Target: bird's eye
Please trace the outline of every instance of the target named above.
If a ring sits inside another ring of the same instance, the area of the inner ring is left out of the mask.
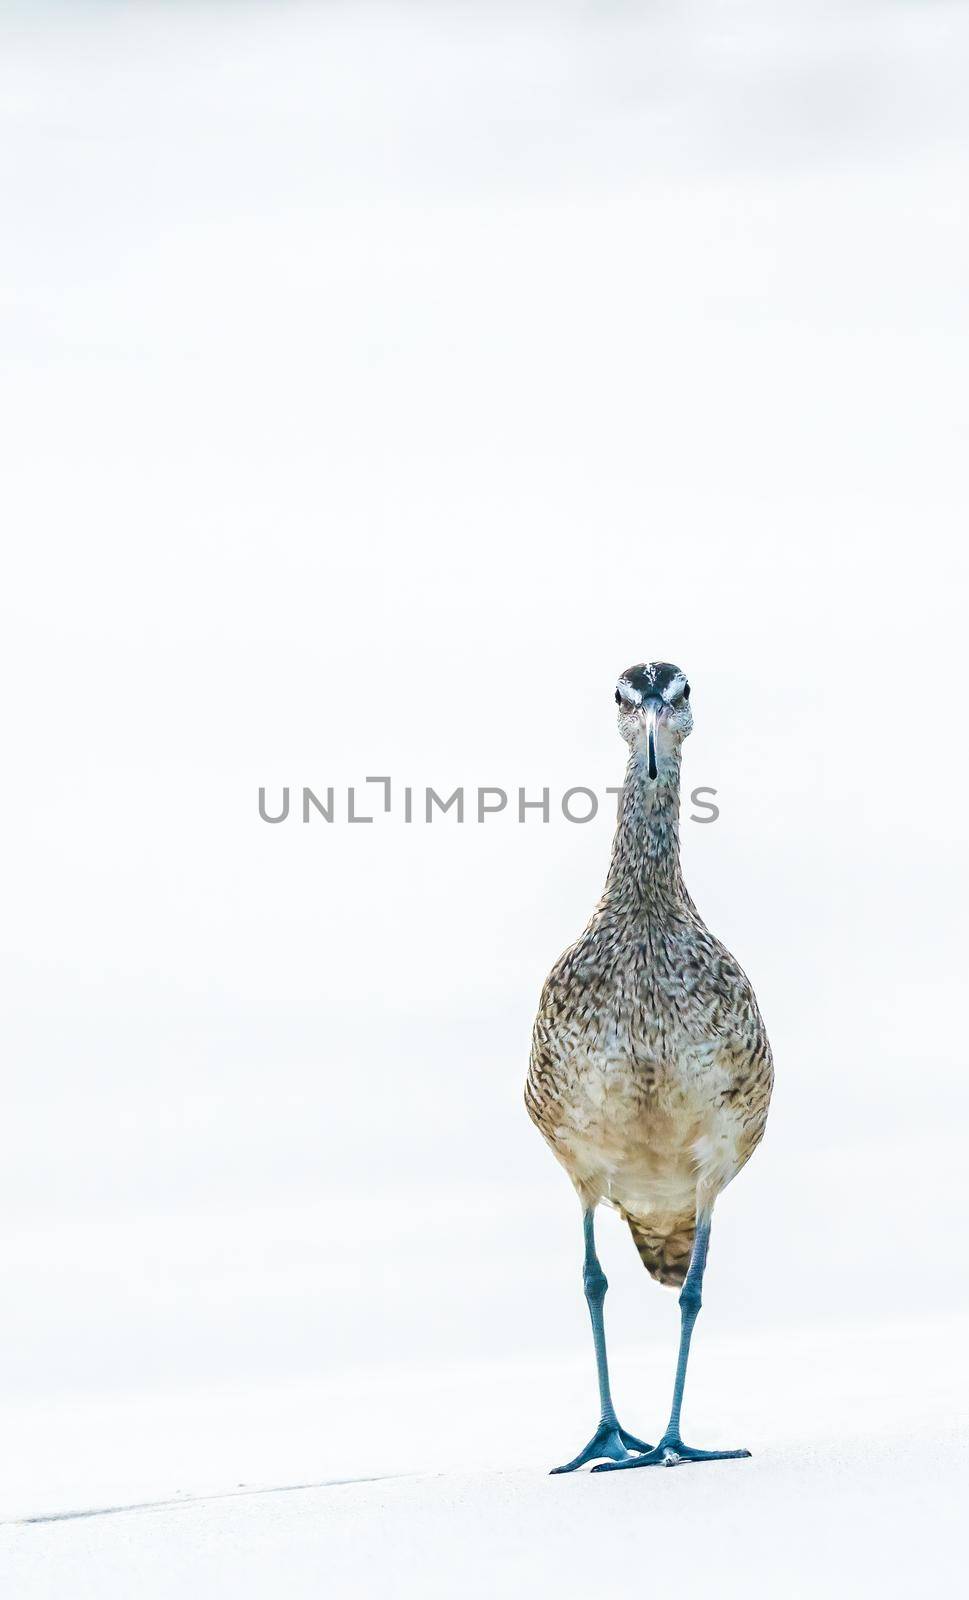
[[[618,689],[615,692],[615,701],[617,705],[622,705],[622,697]]]
[[[682,693],[682,698],[689,701],[691,690],[689,683],[684,686]]]

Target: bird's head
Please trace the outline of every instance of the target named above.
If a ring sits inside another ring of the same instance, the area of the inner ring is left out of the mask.
[[[618,708],[618,726],[632,753],[641,758],[647,775],[652,781],[674,761],[682,741],[692,731],[693,721],[690,700],[690,685],[681,669],[667,662],[651,662],[633,666],[625,670],[617,681],[615,697]]]

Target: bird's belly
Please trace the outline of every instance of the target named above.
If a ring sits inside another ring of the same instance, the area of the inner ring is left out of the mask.
[[[549,1124],[552,1146],[574,1180],[589,1197],[612,1202],[633,1214],[681,1216],[693,1210],[699,1188],[716,1194],[740,1167],[741,1120],[723,1099],[725,1086],[714,1053],[693,1047],[667,1063],[606,1052],[575,1061],[566,1082],[560,1080],[554,1117]]]

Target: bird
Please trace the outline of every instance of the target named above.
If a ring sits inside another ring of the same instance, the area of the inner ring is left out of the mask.
[[[570,1472],[592,1461],[596,1472],[746,1457],[747,1449],[705,1450],[683,1444],[681,1412],[691,1341],[700,1306],[714,1202],[748,1160],[764,1134],[773,1082],[772,1052],[753,988],[738,962],[707,928],[685,886],[678,852],[681,749],[694,724],[691,685],[680,667],[654,660],[624,670],[615,685],[618,727],[629,751],[604,891],[585,930],[555,963],[544,985],[534,1025],[525,1091],[526,1110],[571,1179],[580,1200],[584,1241],[583,1284],[591,1320],[599,1390],[600,1422],[591,1439],[575,1457],[552,1472]],[[679,1289],[680,1337],[669,1420],[655,1447],[621,1427],[611,1397],[603,1308],[608,1283],[595,1248],[595,1214],[600,1202],[612,1207],[627,1223],[640,1258],[654,1281]]]

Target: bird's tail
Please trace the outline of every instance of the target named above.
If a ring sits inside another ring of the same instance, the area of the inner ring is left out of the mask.
[[[675,1287],[683,1283],[688,1268],[695,1235],[695,1223],[692,1217],[677,1222],[672,1230],[657,1231],[650,1223],[627,1215],[626,1219],[641,1260],[652,1277],[662,1284]]]

